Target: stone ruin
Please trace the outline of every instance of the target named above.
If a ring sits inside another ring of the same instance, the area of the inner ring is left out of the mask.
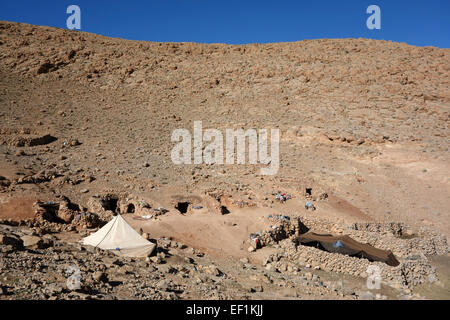
[[[90,212],[83,208],[81,209],[78,205],[71,203],[69,199],[63,196],[58,203],[52,202],[44,202],[38,201],[34,203],[35,213],[36,211],[35,218],[32,223],[34,227],[39,226],[56,231],[70,231],[94,228],[102,226],[105,222],[95,213]]]
[[[295,237],[308,231],[310,229],[304,225],[298,217],[293,218],[289,218],[285,216],[276,216],[271,219],[274,223],[271,225],[270,229],[262,232],[259,237],[263,245],[277,244],[279,242],[285,239],[290,238],[294,239]]]
[[[279,259],[269,256],[267,260],[275,267],[293,263],[299,266],[310,265],[328,271],[363,277],[367,277],[368,266],[376,266],[380,268],[382,282],[390,286],[398,288],[411,288],[423,283],[431,283],[439,281],[436,269],[430,263],[426,255],[439,255],[448,253],[448,245],[444,236],[435,234],[425,227],[413,232],[412,228],[403,223],[357,223],[352,225],[348,231],[349,236],[353,237],[361,242],[377,234],[379,240],[378,244],[385,249],[391,249],[401,258],[399,266],[395,267],[388,266],[380,262],[370,262],[369,260],[325,251],[312,247],[304,246],[295,242],[297,236],[310,230],[298,217],[292,218],[281,215],[270,218],[274,223],[271,228],[258,235],[262,245],[276,245],[283,250],[283,258]],[[409,250],[412,246],[415,250]]]

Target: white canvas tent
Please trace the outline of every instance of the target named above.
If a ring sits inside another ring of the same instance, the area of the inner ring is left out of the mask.
[[[135,257],[145,257],[150,255],[156,247],[156,245],[147,240],[142,237],[119,215],[117,215],[101,229],[87,237],[81,240],[84,245],[89,245],[106,250],[111,250],[116,254],[120,256]]]

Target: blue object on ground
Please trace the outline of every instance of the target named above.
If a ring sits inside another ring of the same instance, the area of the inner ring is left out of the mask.
[[[333,245],[334,248],[338,248],[340,247],[344,248],[345,247],[344,243],[340,240],[336,241]]]

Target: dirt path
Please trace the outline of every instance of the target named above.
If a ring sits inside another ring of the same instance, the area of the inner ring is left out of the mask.
[[[173,212],[160,217],[156,220],[145,221],[135,220],[128,214],[123,217],[138,231],[140,227],[152,237],[171,237],[175,240],[179,241],[217,257],[224,256],[240,258],[248,256],[248,248],[245,244],[249,238],[250,233],[266,230],[270,224],[266,218],[268,214],[267,209],[244,209],[240,210],[233,210],[232,214],[225,215],[205,214],[192,214],[184,216],[180,214]]]

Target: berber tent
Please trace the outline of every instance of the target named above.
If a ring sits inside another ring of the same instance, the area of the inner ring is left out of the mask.
[[[147,257],[152,253],[156,246],[155,244],[145,239],[141,236],[118,214],[108,223],[96,232],[81,240],[84,245],[89,245],[106,250],[110,250],[119,256],[134,257]]]

